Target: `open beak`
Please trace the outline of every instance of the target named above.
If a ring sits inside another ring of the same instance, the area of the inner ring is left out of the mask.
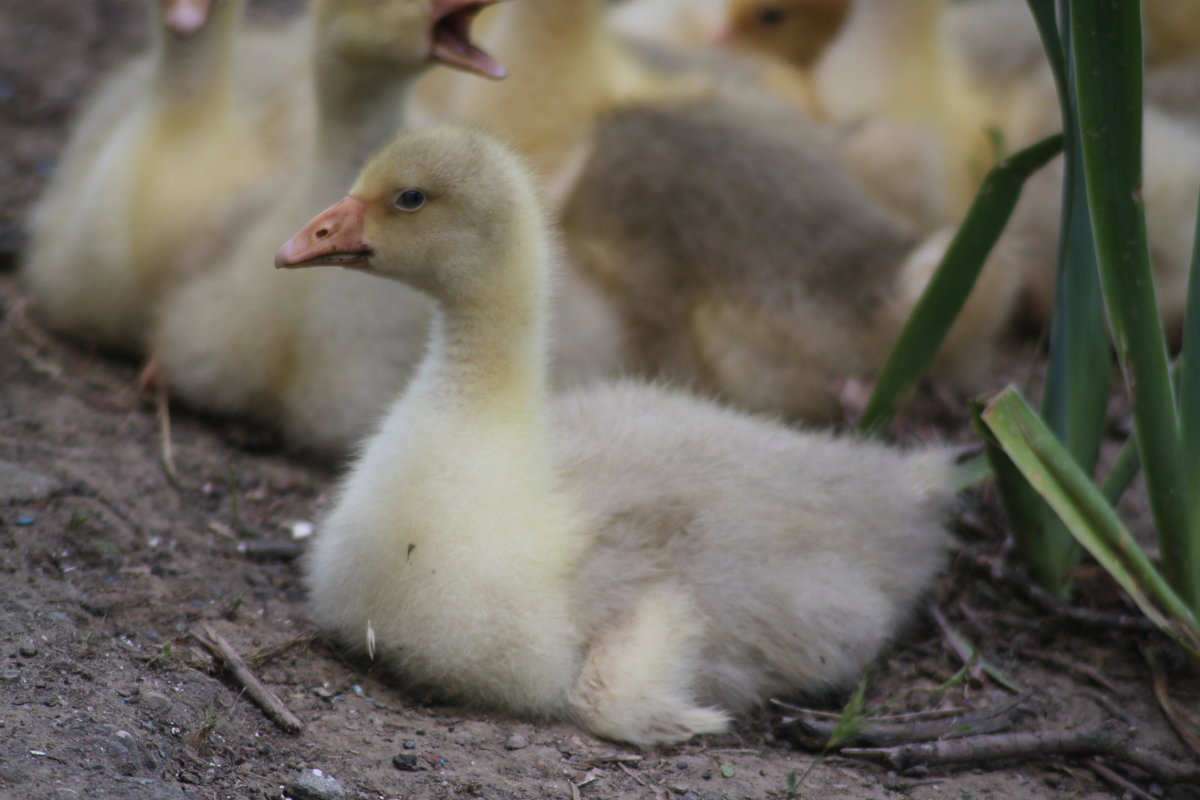
[[[485,77],[497,79],[504,78],[507,74],[506,70],[496,59],[473,44],[470,38],[470,27],[476,15],[485,7],[492,4],[496,0],[432,0],[432,11],[434,22],[432,37],[432,59],[454,67],[477,73]]]
[[[204,27],[207,20],[212,0],[165,0],[163,11],[163,21],[168,30],[181,37],[189,37]]]
[[[320,266],[337,266],[362,269],[370,266],[371,248],[362,241],[366,203],[359,198],[348,196],[317,216],[280,248],[275,259],[275,268],[296,268]]]

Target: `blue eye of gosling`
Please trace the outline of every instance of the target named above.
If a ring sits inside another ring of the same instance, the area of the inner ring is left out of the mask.
[[[767,27],[773,27],[783,22],[786,16],[786,12],[781,8],[773,6],[768,6],[760,11],[759,17],[762,24]]]
[[[409,189],[403,191],[398,194],[394,202],[395,207],[401,210],[408,211],[415,211],[422,207],[426,201],[426,195],[421,190],[413,189]]]

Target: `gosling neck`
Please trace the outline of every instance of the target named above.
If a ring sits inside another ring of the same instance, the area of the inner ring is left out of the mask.
[[[534,245],[512,254],[515,260],[509,264],[480,267],[505,272],[485,289],[453,300],[439,299],[426,357],[415,385],[422,386],[439,404],[449,402],[452,406],[477,416],[495,413],[508,424],[537,425],[542,418],[545,405],[547,370],[546,335],[548,306],[544,248]]]
[[[427,67],[424,63],[403,69],[383,64],[351,64],[344,58],[323,48],[319,40],[313,65],[317,104],[317,128],[315,164],[311,188],[330,202],[346,190],[364,162],[402,127],[409,95],[416,80]]]
[[[244,7],[244,0],[214,0],[209,12],[209,18],[203,28],[188,36],[180,36],[168,30],[162,19],[161,3],[157,5],[153,51],[160,66],[155,75],[155,92],[165,104],[182,109],[202,109],[205,114],[212,114],[212,103],[231,103],[235,64],[235,50],[237,29]]]

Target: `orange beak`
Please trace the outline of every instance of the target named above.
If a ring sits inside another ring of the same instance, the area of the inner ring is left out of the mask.
[[[349,268],[367,268],[372,251],[362,240],[365,213],[367,207],[365,201],[352,196],[348,196],[317,216],[280,248],[275,259],[275,268],[297,268],[319,266],[339,266]]]
[[[212,0],[165,0],[163,12],[163,22],[167,29],[179,36],[186,37],[190,36],[203,28],[207,20]]]

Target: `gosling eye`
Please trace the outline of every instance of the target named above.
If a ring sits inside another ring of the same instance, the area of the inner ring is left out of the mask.
[[[418,210],[426,203],[426,196],[424,192],[418,189],[407,189],[398,193],[394,199],[393,204],[397,209],[410,212]]]
[[[759,20],[764,26],[771,27],[777,26],[783,22],[786,16],[785,10],[777,6],[768,6],[759,11]]]

